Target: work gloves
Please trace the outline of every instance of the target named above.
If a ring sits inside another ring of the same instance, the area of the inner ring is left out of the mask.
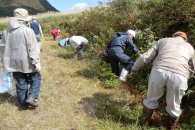
[[[36,63],[35,65],[35,69],[38,73],[39,71],[40,73],[41,67],[40,63]]]

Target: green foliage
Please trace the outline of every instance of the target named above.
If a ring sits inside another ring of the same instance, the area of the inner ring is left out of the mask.
[[[118,87],[119,84],[117,76],[115,74],[111,73],[111,69],[110,65],[105,62],[101,60],[96,60],[95,63],[94,63],[97,68],[99,75],[98,74],[99,80],[100,78],[103,82],[104,80],[103,84],[104,86],[109,88]]]
[[[7,26],[7,23],[2,24],[1,22],[0,27],[1,32],[3,32]]]
[[[117,77],[111,71],[110,64],[104,61],[106,56],[105,51],[105,47],[109,40],[111,40],[116,33],[117,32],[124,32],[128,29],[132,29],[136,30],[136,39],[135,43],[139,49],[141,54],[145,52],[159,39],[163,37],[171,37],[174,32],[179,31],[183,31],[187,33],[189,39],[188,42],[192,44],[195,48],[195,16],[195,4],[194,0],[124,0],[115,0],[111,2],[106,6],[100,6],[93,8],[87,10],[79,14],[68,15],[55,17],[48,17],[40,19],[39,21],[41,24],[43,29],[44,35],[49,36],[51,29],[56,28],[60,28],[62,33],[62,38],[69,37],[73,35],[81,35],[85,37],[89,40],[89,43],[84,51],[88,51],[85,57],[93,61],[91,65],[93,71],[87,71],[87,73],[82,73],[86,75],[90,72],[93,77],[97,77],[103,82],[103,86],[111,88],[120,86],[119,85]],[[130,75],[127,80],[127,84],[131,87],[133,93],[139,93],[144,94],[146,93],[149,75],[152,68],[152,63],[149,63],[137,72]],[[185,113],[192,112],[193,114],[185,114],[186,118],[190,119],[185,123],[194,123],[194,111],[195,101],[194,103],[195,95],[195,77],[192,77],[188,83],[189,88],[186,95],[183,99],[182,104],[187,110]],[[140,55],[135,55],[129,51],[125,52],[135,61]],[[4,24],[0,25],[0,29],[5,28]],[[193,125],[188,128],[194,128]],[[120,109],[116,108],[115,111]]]
[[[151,28],[152,30],[155,34],[156,35],[161,38],[164,37],[168,37],[172,36],[173,33],[177,31],[183,31],[190,35],[194,33],[194,25],[195,19],[194,21],[195,9],[195,4],[194,0],[151,0],[147,2],[147,3],[139,5],[140,9],[142,10],[142,14],[138,17],[142,22],[142,24],[140,24],[139,28]],[[189,38],[189,42],[191,42],[193,46],[194,44],[194,36],[190,36]]]
[[[195,130],[195,124],[194,124],[190,125],[190,126],[185,129],[187,130]]]

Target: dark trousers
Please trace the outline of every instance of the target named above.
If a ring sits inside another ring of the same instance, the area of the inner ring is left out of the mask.
[[[108,54],[110,62],[112,69],[112,73],[113,73],[118,76],[120,75],[119,68],[119,63],[120,63],[125,66],[123,67],[130,72],[131,72],[131,69],[134,63],[133,60],[129,59],[131,58],[125,54],[124,55],[124,50],[120,47],[113,47],[109,49]]]
[[[13,76],[16,84],[16,90],[18,99],[21,105],[24,105],[27,98],[29,96],[33,97],[37,99],[40,91],[41,80],[41,76],[39,72],[29,73],[13,72]],[[28,89],[28,84],[30,84],[30,86]]]

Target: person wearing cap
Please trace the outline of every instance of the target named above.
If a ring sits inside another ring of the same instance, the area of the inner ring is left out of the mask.
[[[39,41],[39,46],[41,47],[41,43],[40,40],[41,41],[40,38],[40,37],[44,38],[43,37],[42,29],[40,23],[38,23],[38,19],[34,16],[32,18],[32,22],[28,24],[29,26],[34,32],[36,36],[38,43]]]
[[[167,121],[167,130],[173,130],[177,125],[177,123],[182,112],[180,106],[182,97],[184,96],[186,91],[188,87],[187,80],[192,76],[195,71],[194,48],[189,44],[191,43],[186,42],[188,36],[183,32],[179,31],[174,33],[172,37],[164,38],[160,39],[146,52],[139,57],[135,62],[132,68],[133,72],[137,71],[146,64],[153,61],[153,66],[150,75],[148,83],[147,98],[143,100],[143,109],[140,124],[143,125],[148,125],[152,116],[153,112],[159,105],[158,99],[164,95],[165,85],[167,90],[166,93],[166,101],[167,103],[166,110],[168,114]]]
[[[116,36],[114,36],[114,38],[108,42],[106,49],[111,65],[112,69],[112,73],[113,73],[117,76],[119,76],[119,79],[123,81],[126,81],[126,77],[130,72],[131,74],[131,69],[133,65],[134,62],[128,55],[124,54],[124,52],[127,48],[135,54],[139,51],[135,44],[134,45],[133,40],[135,40],[135,31],[133,30],[129,30],[126,32],[118,32]],[[121,73],[119,73],[119,63],[120,63],[125,66],[122,69]]]
[[[60,36],[60,29],[52,29],[54,30],[50,30],[52,31],[50,32],[53,36],[53,40],[57,40]]]
[[[78,60],[82,60],[84,58],[83,55],[83,50],[85,46],[88,42],[88,41],[85,37],[81,36],[73,36],[67,39],[67,43],[71,45],[75,50],[75,53],[73,54],[78,54]]]
[[[5,72],[11,72],[13,73],[13,77],[15,81],[18,100],[22,108],[26,109],[29,105],[33,107],[37,107],[38,105],[36,101],[38,97],[40,91],[41,79],[40,71],[41,69],[39,53],[40,55],[40,49],[38,46],[38,44],[34,31],[27,26],[28,21],[32,19],[32,17],[28,15],[28,11],[22,8],[18,8],[14,10],[14,17],[11,18],[8,23],[8,27],[4,30],[2,39],[0,45],[0,62],[3,63],[3,68]],[[30,86],[28,89],[28,84],[30,84]]]

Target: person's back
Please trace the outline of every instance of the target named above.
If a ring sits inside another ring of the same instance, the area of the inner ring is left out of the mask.
[[[147,98],[143,100],[143,109],[141,118],[140,123],[142,125],[148,125],[151,119],[153,112],[159,105],[158,99],[163,96],[166,91],[166,104],[167,102],[166,110],[168,114],[167,121],[167,129],[171,130],[175,128],[182,112],[180,106],[182,98],[185,94],[188,87],[188,79],[193,75],[195,71],[195,67],[194,50],[190,44],[186,42],[188,36],[183,32],[179,31],[173,34],[172,38],[165,38],[161,39],[155,44],[146,52],[139,57],[135,62],[132,68],[133,72],[137,71],[146,64],[150,62],[154,59],[153,63],[153,67],[150,74],[148,83]]]
[[[33,22],[29,23],[29,27],[33,30],[36,36],[36,38],[39,43],[39,47],[41,47],[41,37],[43,37],[42,29],[40,23],[38,23],[38,20],[35,16],[34,18],[33,16],[32,21]]]
[[[128,33],[122,32],[118,32],[116,36],[110,41],[110,45],[109,49],[112,48],[117,47],[117,52],[118,50],[118,49],[122,49],[123,51],[128,48],[135,53],[138,51],[137,47],[134,45],[133,40],[126,34]]]
[[[34,31],[35,35],[40,35],[39,25],[41,25],[37,22],[32,22],[31,21],[30,26]]]
[[[158,45],[158,54],[156,57],[156,58],[153,63],[153,67],[156,68],[166,69],[167,70],[178,73],[186,77],[189,77],[189,67],[188,62],[193,55],[194,51],[193,47],[188,43],[185,41],[184,41],[182,37],[175,37],[171,38],[166,38],[159,40]]]
[[[39,51],[40,50],[36,49],[38,44],[35,36],[33,30],[32,30],[25,25],[24,21],[14,20],[10,20],[9,23],[8,28],[4,31],[4,35],[5,37],[1,42],[6,44],[3,58],[4,70],[8,72],[21,72],[26,73],[35,72],[35,67],[32,63],[31,60],[39,61]],[[32,45],[29,40],[30,38],[33,42],[33,44]],[[33,54],[35,54],[29,57],[29,52],[30,50],[30,55]],[[6,39],[11,39],[7,41],[2,41]]]
[[[50,33],[53,35],[53,40],[57,40],[60,36],[60,29],[52,29]]]
[[[81,45],[81,43],[86,44],[88,41],[85,37],[81,36],[73,36],[69,38],[69,40],[72,46],[76,49],[78,46],[79,45]]]

